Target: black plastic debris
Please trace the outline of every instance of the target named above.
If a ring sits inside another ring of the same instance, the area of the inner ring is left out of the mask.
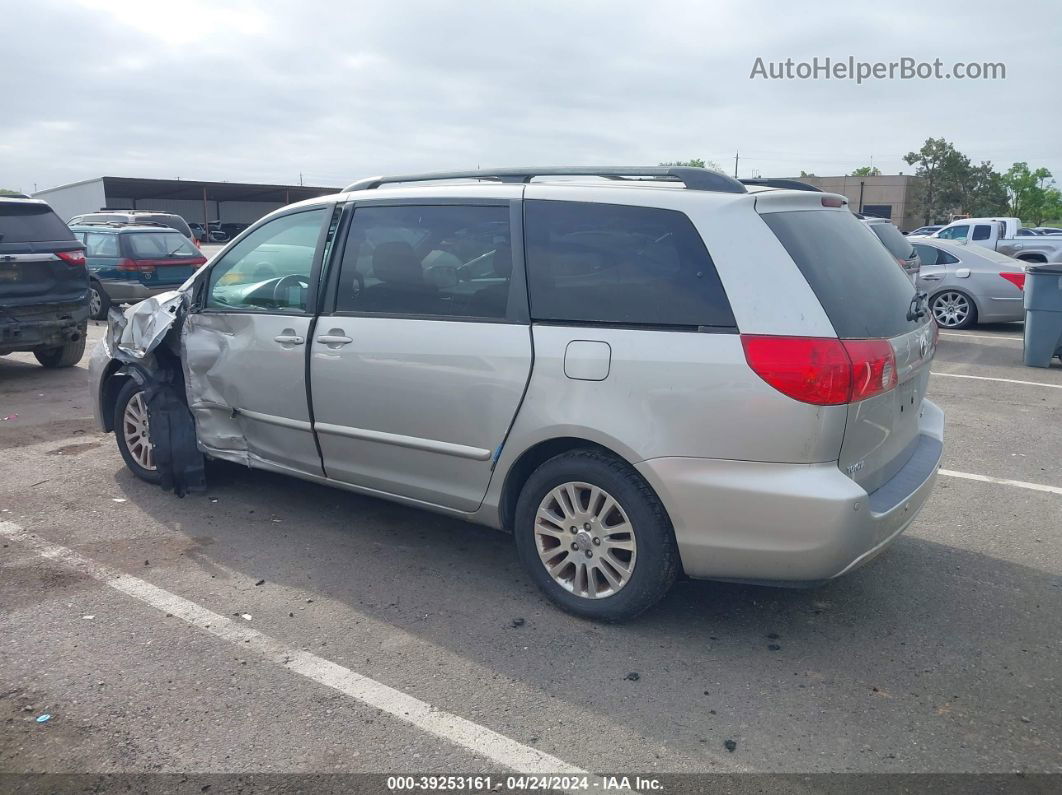
[[[733,739],[728,739],[724,741],[724,746],[727,751],[732,753],[736,750],[737,744]]]
[[[639,681],[640,677],[639,673],[635,672],[629,672],[624,678],[624,680],[629,681]]]
[[[155,461],[163,489],[172,491],[181,498],[191,491],[206,491],[204,458],[197,445],[194,421],[186,402],[179,361],[168,362],[160,350],[157,355],[161,368],[149,376],[143,386],[150,419],[149,431],[154,450]]]
[[[511,628],[517,628],[525,625],[525,618],[519,617],[511,620]]]

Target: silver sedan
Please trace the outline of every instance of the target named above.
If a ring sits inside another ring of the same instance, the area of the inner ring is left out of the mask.
[[[1019,321],[1024,319],[1023,294],[1025,271],[1022,262],[982,246],[969,246],[933,238],[911,237],[910,239],[922,263],[917,284],[929,294],[929,306],[939,326],[944,328],[963,329],[978,323]]]

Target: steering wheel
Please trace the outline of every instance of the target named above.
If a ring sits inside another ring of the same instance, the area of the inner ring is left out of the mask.
[[[274,305],[279,307],[281,304],[281,292],[290,284],[295,284],[304,289],[309,289],[309,283],[308,277],[300,274],[289,274],[278,279],[273,288],[272,298]]]

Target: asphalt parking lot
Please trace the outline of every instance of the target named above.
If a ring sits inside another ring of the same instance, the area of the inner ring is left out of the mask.
[[[353,494],[223,464],[209,469],[209,491],[180,499],[135,479],[92,420],[84,367],[47,372],[24,353],[0,358],[0,603],[0,770],[11,772],[398,772],[465,773],[567,766],[599,773],[764,772],[1062,772],[1062,366],[1041,370],[1021,366],[1020,324],[943,334],[929,394],[948,414],[945,469],[923,514],[888,552],[850,576],[812,591],[682,581],[662,603],[628,626],[594,625],[551,608],[521,572],[509,537],[491,530]]]

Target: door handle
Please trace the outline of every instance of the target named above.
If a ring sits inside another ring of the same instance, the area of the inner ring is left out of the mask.
[[[942,276],[936,275],[931,276],[920,276],[921,280],[926,281],[937,281],[942,280]]]
[[[293,334],[282,334],[274,337],[275,342],[287,345],[303,345],[305,341],[304,337]]]
[[[344,329],[331,329],[329,333],[317,336],[315,340],[319,343],[324,344],[332,348],[337,348],[353,342],[352,338],[345,335]]]

